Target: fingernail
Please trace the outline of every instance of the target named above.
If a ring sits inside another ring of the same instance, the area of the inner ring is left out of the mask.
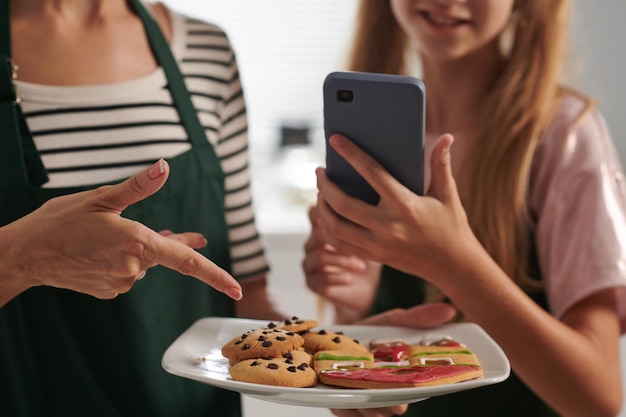
[[[359,271],[366,271],[367,269],[367,264],[364,260],[358,259],[356,264],[358,272]]]
[[[342,147],[345,142],[345,140],[343,136],[336,134],[335,134],[330,138],[330,142],[333,147]]]
[[[243,297],[242,291],[235,287],[230,287],[225,290],[225,294],[226,294],[233,299],[237,301],[242,299]]]
[[[151,179],[155,179],[157,178],[165,172],[165,163],[164,159],[160,159],[154,164],[153,164],[149,170],[149,175]]]

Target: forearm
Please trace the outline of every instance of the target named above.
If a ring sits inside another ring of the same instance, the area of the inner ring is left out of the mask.
[[[16,259],[15,254],[21,251],[15,247],[18,243],[16,239],[15,228],[12,224],[0,228],[0,307],[5,305],[18,295],[30,287],[27,278],[24,273],[19,270],[20,262]]]
[[[251,277],[241,282],[243,293],[243,299],[235,303],[236,317],[269,320],[282,320],[293,315],[293,312],[289,313],[281,303],[279,299],[272,293],[267,281],[267,276],[265,274],[255,277]]]
[[[443,272],[437,281],[442,283],[441,288],[467,317],[480,325],[497,341],[507,354],[515,371],[530,388],[564,416],[614,416],[619,408],[622,394],[619,370],[619,353],[618,349],[619,325],[613,308],[595,309],[593,323],[585,322],[588,326],[601,323],[603,339],[597,340],[595,333],[573,328],[558,320],[535,304],[497,265],[485,252],[475,252],[463,262],[455,262],[457,269]]]

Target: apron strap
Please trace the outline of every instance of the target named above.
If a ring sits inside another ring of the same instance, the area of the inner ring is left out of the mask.
[[[206,133],[199,120],[196,109],[193,104],[189,93],[184,82],[184,78],[169,46],[160,28],[149,11],[146,8],[141,0],[131,0],[136,12],[143,23],[153,52],[164,70],[172,97],[182,123],[186,130],[190,140],[194,146],[205,146],[209,145]],[[213,154],[217,157],[212,146],[208,146]]]
[[[11,187],[23,187],[30,184],[38,186],[48,181],[48,177],[27,125],[18,100],[16,94],[13,82],[15,71],[11,58],[11,51],[9,9],[9,0],[0,0],[0,126],[2,150],[0,154],[0,167],[12,174],[0,178],[0,188]]]

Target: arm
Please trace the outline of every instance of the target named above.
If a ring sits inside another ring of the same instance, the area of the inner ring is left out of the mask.
[[[236,312],[236,316],[242,318],[248,318],[266,320],[283,320],[293,315],[277,296],[269,288],[267,274],[260,274],[256,276],[247,278],[240,282],[244,293],[246,296],[235,304]]]
[[[598,292],[575,305],[559,320],[538,307],[496,264],[476,239],[468,223],[451,174],[449,151],[453,137],[446,135],[441,138],[433,151],[431,193],[424,197],[416,196],[396,181],[373,160],[350,142],[337,136],[330,142],[382,196],[378,206],[369,206],[347,196],[327,178],[323,170],[318,170],[318,185],[320,192],[319,212],[331,245],[341,251],[387,264],[429,280],[442,289],[466,316],[480,325],[499,343],[507,354],[513,367],[526,384],[561,414],[569,416],[614,416],[621,406],[622,398],[618,348],[619,326],[613,290]]]
[[[381,264],[374,262],[366,261],[361,258],[344,254],[336,250],[332,245],[328,244],[321,221],[317,213],[316,207],[312,207],[309,211],[309,218],[311,222],[311,233],[304,246],[305,254],[302,265],[308,287],[314,292],[334,306],[335,310],[335,322],[340,323],[352,323],[365,317],[369,312],[375,297],[380,277]]]
[[[73,290],[104,299],[112,298],[131,289],[136,279],[141,278],[148,268],[160,264],[186,275],[193,276],[236,299],[241,299],[241,287],[230,275],[194,250],[207,244],[199,233],[159,234],[139,223],[119,216],[126,207],[157,192],[167,180],[170,168],[165,161],[161,160],[148,169],[117,185],[59,197],[49,201],[32,213],[0,229],[0,307],[30,287],[43,285]]]

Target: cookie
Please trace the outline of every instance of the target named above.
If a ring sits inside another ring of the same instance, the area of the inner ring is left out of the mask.
[[[375,366],[374,359],[374,354],[370,352],[350,352],[335,350],[317,351],[313,356],[313,365],[316,372],[318,373],[324,370],[339,370],[356,369],[371,368]]]
[[[357,340],[351,337],[345,335],[341,332],[338,332],[323,330],[317,331],[309,331],[302,334],[304,341],[303,347],[310,352],[315,352],[325,350],[338,350],[350,352],[368,352],[367,348]]]
[[[366,369],[346,370],[326,370],[319,373],[319,380],[324,384],[343,387],[372,389],[413,387],[439,385],[454,383],[477,378],[482,375],[482,368],[474,365],[443,365],[439,366],[385,367],[378,367]]]
[[[408,355],[408,347],[410,346],[401,339],[376,339],[369,342],[369,349],[374,355],[375,360],[379,362],[387,362],[398,363],[407,361]]]
[[[266,328],[262,328],[249,331],[231,340],[222,347],[222,355],[229,359],[229,363],[232,365],[242,360],[269,357],[280,357],[284,354],[299,348],[303,345],[304,339],[299,335],[293,332],[276,328],[272,329]]]
[[[477,356],[469,349],[465,346],[461,345],[457,346],[431,346],[410,346],[408,350],[408,359],[410,364],[415,366],[420,365],[475,365],[480,366]]]
[[[311,357],[309,354],[301,350],[296,350],[287,353],[281,357],[271,358],[260,358],[243,360],[230,367],[229,371],[232,378],[237,381],[268,385],[287,387],[310,387],[316,385],[317,381],[317,374],[310,365]]]
[[[267,327],[270,328],[279,328],[298,333],[304,332],[313,328],[317,326],[319,323],[318,321],[306,319],[300,319],[294,315],[291,319],[287,319],[279,322],[270,322]]]

